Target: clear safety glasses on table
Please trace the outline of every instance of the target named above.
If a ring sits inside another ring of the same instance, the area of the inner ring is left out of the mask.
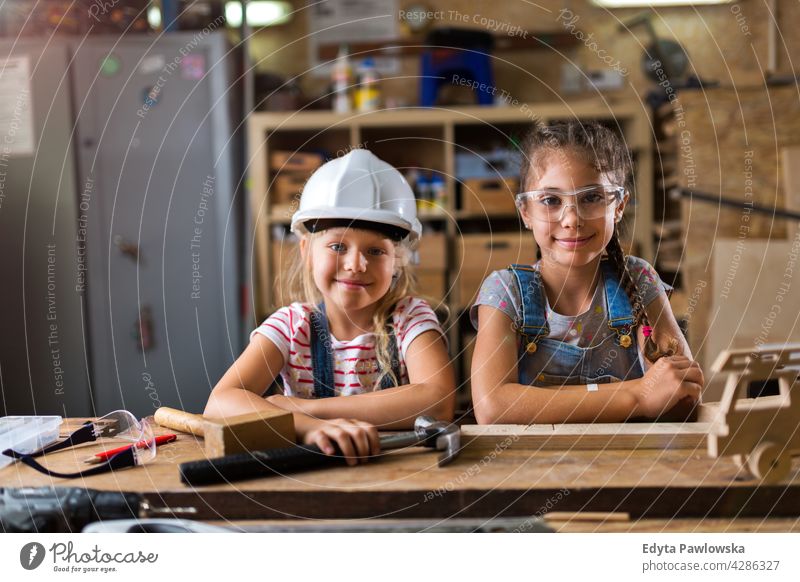
[[[153,461],[156,455],[156,441],[152,426],[152,416],[138,421],[133,414],[125,410],[118,410],[92,421],[87,422],[63,441],[52,444],[32,453],[22,453],[9,449],[3,450],[2,454],[17,459],[33,469],[50,476],[60,478],[78,478],[145,464]],[[35,458],[50,453],[79,445],[96,441],[99,438],[109,438],[120,439],[131,443],[129,447],[109,458],[107,462],[87,470],[73,473],[62,473],[48,469],[35,460]]]

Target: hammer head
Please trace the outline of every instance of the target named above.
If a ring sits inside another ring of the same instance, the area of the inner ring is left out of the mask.
[[[449,463],[457,456],[461,449],[460,436],[460,427],[454,424],[436,420],[428,416],[420,416],[415,421],[415,431],[424,445],[435,449],[442,452],[437,460],[440,467]]]

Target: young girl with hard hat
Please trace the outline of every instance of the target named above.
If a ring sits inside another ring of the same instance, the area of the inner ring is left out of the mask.
[[[299,209],[292,218],[291,230],[300,236],[299,256],[292,275],[294,294],[303,300],[277,310],[252,332],[248,347],[212,390],[205,412],[208,417],[228,416],[276,407],[293,412],[298,441],[316,445],[329,454],[335,453],[334,442],[350,464],[380,451],[377,428],[396,429],[412,427],[416,416],[424,414],[448,420],[453,416],[455,383],[443,331],[433,310],[424,300],[414,297],[409,256],[421,233],[413,192],[399,171],[366,150],[357,149],[320,167],[304,186]],[[263,398],[264,391],[279,377],[284,393]]]

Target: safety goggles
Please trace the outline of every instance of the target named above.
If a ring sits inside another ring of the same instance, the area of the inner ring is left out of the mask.
[[[152,416],[138,421],[133,414],[125,410],[117,410],[94,421],[88,421],[64,440],[47,446],[32,453],[23,454],[10,449],[4,450],[2,454],[13,457],[30,467],[49,476],[68,479],[85,477],[110,471],[141,465],[151,462],[156,457],[156,442],[152,426]],[[74,473],[62,473],[48,469],[37,462],[34,458],[53,452],[95,441],[100,438],[111,438],[123,440],[131,443],[128,448],[109,458],[106,462],[87,470]]]
[[[549,190],[534,190],[521,193],[516,196],[516,203],[521,212],[536,220],[547,222],[558,222],[563,220],[567,208],[573,207],[581,219],[587,220],[605,217],[615,203],[622,201],[625,193],[624,187],[609,185],[593,185],[571,191]]]

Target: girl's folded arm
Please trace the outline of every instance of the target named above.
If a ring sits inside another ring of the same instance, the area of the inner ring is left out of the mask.
[[[420,415],[429,415],[441,420],[453,420],[455,381],[444,340],[438,331],[431,330],[420,334],[408,346],[405,359],[410,381],[407,385],[351,396],[321,399],[304,399],[281,396],[269,397],[270,402],[287,410],[296,410],[320,418],[357,418],[385,429],[400,429],[413,427],[415,418]]]
[[[259,334],[254,334],[248,346],[215,386],[211,393],[203,415],[212,418],[222,418],[262,411],[272,411],[285,410],[263,398],[262,394],[272,383],[284,365],[284,357],[279,348],[269,339]],[[300,441],[308,433],[326,424],[297,410],[293,415],[295,430]]]
[[[665,293],[660,293],[645,308],[647,317],[653,328],[652,339],[661,350],[665,351],[672,347],[675,355],[682,355],[693,360],[690,348],[679,326],[671,308],[668,297]],[[643,338],[640,337],[640,346],[643,345]]]
[[[260,334],[255,334],[244,351],[218,382],[211,393],[204,412],[205,417],[224,417],[266,410],[276,410],[275,406],[267,402],[262,395],[278,375],[284,364],[284,357],[280,350],[272,341]]]
[[[511,424],[616,421],[623,421],[636,414],[637,399],[631,389],[638,380],[634,380],[601,385],[598,391],[588,393],[585,386],[567,386],[556,389],[523,385],[518,383],[518,336],[509,317],[501,311],[483,304],[479,308],[479,329],[473,358],[471,379],[473,404],[477,421],[481,424]]]

